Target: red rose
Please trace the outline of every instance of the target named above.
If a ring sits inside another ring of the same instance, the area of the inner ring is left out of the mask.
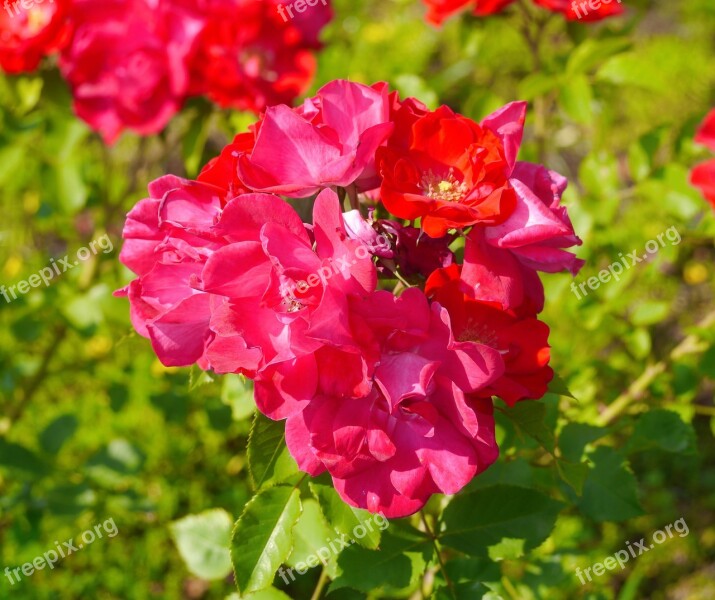
[[[317,47],[317,33],[330,18],[330,8],[320,3],[300,19],[284,20],[278,11],[276,3],[271,0],[258,2],[254,0],[213,0],[207,3],[206,22],[197,40],[190,62],[192,94],[206,94],[219,105],[259,113],[268,106],[284,103],[290,104],[308,88],[316,69],[316,61],[311,49]]]
[[[691,171],[690,178],[690,182],[694,187],[698,188],[708,202],[715,208],[715,158],[699,164]],[[710,150],[715,151],[715,109],[712,109],[698,128],[695,138],[695,142],[703,145],[709,148]]]
[[[551,11],[563,14],[567,20],[579,20],[591,22],[622,14],[624,10],[620,0],[602,0],[597,9],[592,8],[590,0],[533,0],[534,3]],[[515,1],[513,0],[423,0],[428,9],[427,20],[435,25],[439,25],[446,19],[468,6],[472,4],[474,14],[478,16],[487,16],[500,12]]]
[[[504,310],[496,303],[479,302],[462,291],[469,288],[460,280],[460,268],[456,265],[434,271],[426,283],[426,294],[448,310],[455,339],[461,342],[477,342],[498,350],[505,363],[505,373],[480,393],[485,396],[496,395],[512,406],[519,400],[540,398],[548,391],[548,383],[553,379],[553,370],[549,367],[550,353],[548,342],[549,328],[524,306],[514,310]]]
[[[100,3],[90,0],[74,0],[71,17],[76,27],[72,41],[61,55],[61,69],[72,89],[75,111],[111,144],[125,127],[144,135],[159,132],[180,108],[188,89],[188,76],[185,63],[192,40],[201,22],[165,0],[110,0]]]
[[[479,124],[443,106],[422,116],[413,111],[396,113],[396,131],[403,131],[407,128],[398,119],[407,119],[411,124],[409,135],[404,138],[393,135],[386,147],[378,148],[377,161],[383,180],[381,191],[382,201],[389,212],[403,219],[422,219],[422,229],[432,237],[443,237],[449,228],[463,228],[479,223],[495,224],[504,221],[514,208],[515,195],[507,181],[510,174],[509,161],[502,137],[488,127]]]
[[[68,0],[38,0],[28,9],[23,9],[20,3],[6,1],[0,12],[0,68],[8,73],[16,74],[35,70],[43,57],[59,49],[67,40],[69,27],[67,17]]]

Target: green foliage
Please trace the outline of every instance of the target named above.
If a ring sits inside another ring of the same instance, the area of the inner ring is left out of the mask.
[[[434,107],[443,102],[477,120],[505,102],[525,98],[530,104],[521,159],[542,162],[570,179],[565,201],[583,244],[578,254],[588,262],[574,283],[579,284],[668,230],[679,233],[643,262],[578,299],[568,275],[545,276],[552,365],[558,373],[543,400],[496,406],[500,458],[454,498],[434,497],[421,514],[388,524],[341,501],[328,477],[304,477],[285,447],[284,426],[256,413],[251,384],[240,375],[218,376],[161,366],[147,341],[132,331],[126,301],[111,294],[132,279],[118,261],[124,215],[143,196],[148,181],[168,172],[191,176],[255,118],[192,101],[161,135],[141,140],[128,134],[109,149],[71,113],[69,93],[51,65],[33,75],[0,78],[0,283],[10,286],[106,234],[114,244],[51,282],[11,301],[0,300],[0,598],[178,598],[275,600],[428,598],[432,600],[711,598],[715,524],[715,318],[715,217],[687,180],[690,167],[711,154],[691,141],[697,124],[715,102],[715,8],[710,0],[629,2],[629,17],[596,25],[564,22],[525,0],[490,18],[456,17],[439,30],[423,23],[424,6],[418,0],[337,0],[313,89],[337,77],[372,83],[380,79]],[[683,517],[691,531],[582,586],[574,569],[588,567]],[[112,517],[119,531],[12,585],[2,571],[28,562]]]
[[[297,489],[286,486],[276,486],[261,491],[250,500],[237,522],[233,532],[231,547],[231,554],[237,586],[240,592],[249,593],[269,587],[278,568],[289,556],[293,546],[293,529],[299,518],[301,510],[300,494]]]
[[[348,586],[354,589],[365,592],[380,590],[388,594],[397,593],[401,590],[409,590],[415,588],[427,566],[433,558],[434,548],[428,537],[416,529],[405,526],[399,527],[393,525],[393,529],[389,531],[383,536],[379,550],[369,550],[354,544],[341,553],[338,563],[341,573],[330,586],[333,590]]]
[[[191,515],[174,522],[171,526],[171,533],[180,554],[190,572],[198,577],[208,580],[223,579],[230,573],[232,568],[229,547],[233,522],[232,518],[225,510],[217,509],[196,515]]]
[[[261,489],[277,483],[301,479],[295,462],[290,455],[285,443],[285,423],[272,421],[260,413],[256,413],[249,437],[247,455],[252,482],[255,489]]]
[[[319,504],[323,514],[337,534],[351,537],[356,527],[361,526],[366,530],[365,535],[355,540],[360,545],[368,549],[375,549],[379,546],[381,537],[379,528],[369,528],[364,524],[374,517],[366,511],[352,507],[343,502],[330,484],[319,483],[316,481],[309,484],[312,492]]]
[[[490,548],[498,548],[504,539],[523,540],[522,548],[530,550],[540,545],[549,535],[563,504],[535,490],[507,485],[498,485],[458,496],[448,505],[442,516],[442,532],[439,538],[441,543],[469,555],[478,557],[488,555]]]

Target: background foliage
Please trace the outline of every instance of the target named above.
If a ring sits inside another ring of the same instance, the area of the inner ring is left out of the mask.
[[[584,245],[579,254],[588,261],[577,284],[674,226],[683,242],[670,245],[579,301],[564,274],[546,277],[553,365],[565,383],[539,403],[526,403],[498,413],[501,459],[457,498],[431,500],[424,519],[405,519],[345,550],[324,569],[314,568],[288,588],[276,577],[276,589],[245,597],[309,599],[316,589],[329,598],[611,598],[715,598],[715,320],[715,217],[687,182],[688,168],[708,153],[691,142],[696,124],[715,103],[715,6],[709,0],[630,2],[629,17],[588,28],[521,3],[495,19],[453,19],[439,32],[422,23],[423,7],[413,0],[338,0],[314,88],[334,78],[389,82],[405,95],[416,95],[433,107],[443,102],[476,119],[509,100],[529,99],[530,113],[522,159],[538,159],[572,181],[565,200]],[[0,79],[0,283],[11,285],[107,233],[115,247],[9,304],[0,298],[0,568],[17,566],[111,517],[120,531],[13,586],[0,574],[0,598],[224,598],[236,591],[228,553],[233,522],[243,513],[233,544],[236,580],[243,591],[271,584],[272,570],[255,565],[273,526],[278,548],[268,566],[293,565],[365,518],[337,501],[328,481],[302,479],[282,447],[282,430],[254,416],[250,391],[238,377],[215,378],[159,365],[148,343],[130,329],[127,303],[111,294],[130,279],[117,260],[124,214],[142,196],[148,181],[166,172],[191,176],[254,117],[218,110],[194,100],[160,137],[142,140],[127,134],[110,149],[71,115],[69,95],[54,69],[50,67],[32,76]],[[582,587],[575,573],[682,517],[690,531]]]

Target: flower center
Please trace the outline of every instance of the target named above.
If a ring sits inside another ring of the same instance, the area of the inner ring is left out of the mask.
[[[292,298],[285,298],[282,302],[286,309],[288,313],[293,313],[301,311],[306,306],[296,299]]]
[[[49,23],[51,14],[44,10],[36,8],[28,10],[27,17],[28,28],[31,35],[34,35],[41,31]]]
[[[462,182],[458,181],[454,174],[454,169],[450,168],[446,178],[435,175],[431,169],[428,173],[423,174],[421,182],[421,187],[424,192],[429,198],[446,202],[458,202],[462,200],[467,192],[467,186]]]
[[[498,348],[499,342],[495,331],[487,325],[483,323],[477,323],[470,320],[464,330],[457,336],[457,340],[461,342],[470,341],[486,345],[494,348]]]

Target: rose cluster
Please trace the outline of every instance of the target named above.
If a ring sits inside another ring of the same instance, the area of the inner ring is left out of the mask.
[[[692,185],[699,189],[705,198],[712,206],[715,210],[715,159],[711,159],[697,165],[691,172],[690,179]],[[715,153],[715,108],[706,117],[704,121],[700,124],[695,137],[695,142],[705,146]]]
[[[332,16],[329,4],[323,1],[289,20],[280,17],[278,0],[69,0],[7,0],[0,14],[0,68],[11,74],[34,71],[44,56],[60,50],[59,66],[71,89],[76,113],[111,144],[127,128],[144,135],[159,132],[190,96],[205,95],[223,107],[260,112],[269,105],[292,102],[310,84],[316,68],[314,51],[320,47],[318,36]]]
[[[624,10],[620,0],[533,0],[535,4],[553,12],[562,14],[568,21],[576,21],[593,22],[622,14]],[[451,16],[469,7],[473,8],[473,14],[481,17],[499,13],[516,0],[423,0],[427,7],[427,21],[438,26]]]
[[[581,243],[560,200],[567,180],[544,166],[518,161],[527,104],[511,103],[478,123],[443,106],[432,112],[414,97],[402,100],[383,83],[370,86],[334,80],[296,109],[283,105],[269,107],[250,131],[241,134],[192,181],[168,175],[150,184],[149,197],[138,203],[127,217],[121,260],[138,277],[117,294],[129,297],[133,326],[149,340],[162,363],[169,366],[197,365],[217,373],[238,373],[254,380],[257,409],[274,420],[286,420],[286,444],[302,470],[314,476],[327,470],[344,501],[393,518],[418,511],[433,493],[455,494],[498,457],[492,399],[494,395],[509,403],[543,397],[552,378],[547,325],[537,318],[545,299],[538,272],[578,271],[583,263],[566,249]],[[307,215],[312,204],[312,220],[306,224],[293,206]]]

